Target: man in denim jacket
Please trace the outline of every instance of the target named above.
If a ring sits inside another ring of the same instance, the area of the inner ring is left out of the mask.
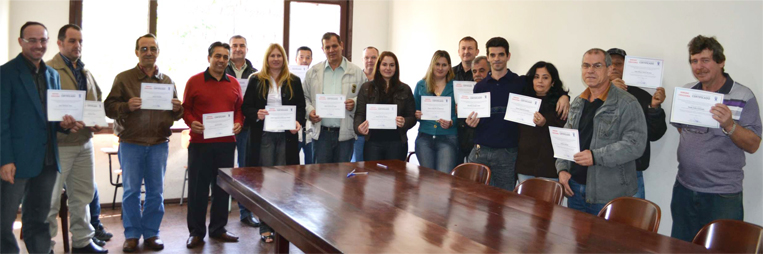
[[[588,87],[584,92],[573,101],[565,128],[579,130],[581,152],[575,153],[573,161],[558,159],[556,163],[560,183],[564,186],[565,193],[568,197],[568,207],[596,215],[606,203],[618,197],[635,195],[638,189],[635,160],[641,156],[645,148],[647,131],[645,118],[637,99],[621,89],[613,89],[607,77],[612,68],[611,56],[601,48],[589,49],[584,55],[581,67],[583,80]]]

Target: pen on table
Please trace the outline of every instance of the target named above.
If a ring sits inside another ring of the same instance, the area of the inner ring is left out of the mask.
[[[381,167],[385,169],[388,169],[388,166],[384,165],[380,163],[377,163],[377,166]]]
[[[354,172],[357,170],[355,169],[354,169],[349,173],[347,174],[347,178],[352,177],[350,176],[354,175]]]

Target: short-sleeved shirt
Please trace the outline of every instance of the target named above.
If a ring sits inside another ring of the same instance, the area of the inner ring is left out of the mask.
[[[342,94],[342,78],[347,68],[347,63],[345,59],[343,59],[340,65],[336,69],[332,69],[327,60],[325,66],[323,78],[323,94]],[[335,128],[339,128],[341,124],[342,119],[334,118],[327,118],[321,120],[322,126],[327,127]]]
[[[699,127],[673,123],[675,127],[682,129],[677,153],[679,162],[677,179],[682,185],[691,190],[706,193],[726,194],[741,192],[744,175],[743,168],[746,164],[745,157],[745,151],[732,142],[731,138],[724,134],[721,128],[713,128]],[[738,124],[737,129],[743,127],[760,136],[762,127],[758,104],[752,91],[747,87],[732,80],[728,74],[724,73],[727,82],[716,92],[724,95],[723,104],[727,105],[732,112],[732,118]],[[698,82],[692,82],[683,87],[701,90],[703,85]]]

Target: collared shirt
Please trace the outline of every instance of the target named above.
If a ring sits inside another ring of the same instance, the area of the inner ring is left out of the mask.
[[[156,65],[154,65],[154,75],[153,77],[162,80],[160,72],[159,74],[158,66]],[[139,64],[138,63],[138,68],[142,71],[145,76],[149,76],[149,74],[144,68],[144,67]]]
[[[326,61],[323,79],[323,94],[342,94],[342,78],[347,68],[347,64],[346,59],[343,58],[341,63],[336,69],[332,69],[328,61]],[[322,126],[334,128],[340,127],[342,119],[334,118],[327,118],[321,120]]]
[[[496,81],[490,74],[484,79],[475,85],[474,89],[474,93],[490,92],[491,114],[489,118],[480,118],[480,122],[476,128],[475,133],[474,143],[482,146],[486,146],[492,148],[517,148],[519,136],[517,123],[504,120],[509,93],[521,94],[526,83],[525,76],[520,76],[507,69],[507,73]]]
[[[232,70],[233,70],[235,78],[243,79],[249,77],[242,77],[243,74],[246,70],[248,66],[246,62],[247,61],[245,61],[240,69],[236,68],[236,67],[235,63],[231,60],[230,62],[229,60],[229,67],[230,65]]]
[[[725,135],[720,128],[708,128],[672,123],[676,128],[681,128],[679,145],[677,150],[678,168],[677,180],[684,186],[690,190],[705,193],[728,194],[741,192],[743,188],[744,173],[743,168],[746,164],[745,151],[734,143],[731,138]],[[736,131],[743,127],[760,136],[762,127],[758,104],[755,96],[749,88],[735,81],[725,72],[726,82],[716,93],[724,94],[723,103],[732,111],[732,118],[738,126]],[[702,91],[702,82],[692,82],[683,87]]]
[[[62,56],[61,57],[66,65],[71,71],[72,72],[77,83],[77,89],[83,91],[87,91],[87,80],[83,72],[84,68],[84,63],[80,60],[82,59],[78,59],[77,64],[75,67],[72,62],[72,61],[62,54],[58,53]]]
[[[458,65],[453,67],[453,71],[455,75],[454,80],[459,81],[473,81],[473,74],[470,70],[466,71],[463,67],[463,62]]]
[[[39,61],[39,67],[37,67],[30,61],[26,58],[22,58],[26,61],[25,62],[29,68],[32,75],[32,79],[37,89],[38,93],[42,106],[42,108],[47,118],[47,94],[48,86],[45,74],[45,70],[48,68],[44,61]],[[52,144],[53,144],[52,135],[47,131],[47,142],[45,160],[44,164],[47,166],[55,165],[56,161],[54,148]]]
[[[223,71],[221,79],[214,78],[209,71],[209,68],[207,68],[204,73],[204,81],[214,80],[219,82],[224,80],[230,82],[230,80],[227,75]]]

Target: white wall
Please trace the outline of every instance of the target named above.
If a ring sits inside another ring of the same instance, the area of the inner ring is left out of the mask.
[[[58,48],[56,44],[56,38],[59,28],[68,23],[69,19],[69,1],[53,0],[34,1],[18,0],[3,0],[10,2],[8,12],[14,15],[2,16],[9,18],[9,23],[7,42],[8,53],[7,58],[14,58],[21,52],[21,48],[18,43],[19,31],[22,25],[28,21],[36,21],[42,23],[47,27],[50,40],[47,46],[49,48],[43,58],[45,60],[50,59],[58,52]]]
[[[673,88],[695,80],[689,70],[687,45],[690,39],[699,34],[716,36],[725,48],[727,72],[737,81],[748,86],[759,96],[763,96],[763,45],[763,3],[715,1],[706,2],[686,1],[614,1],[598,2],[580,1],[558,2],[521,1],[424,1],[399,0],[391,2],[389,31],[390,47],[398,56],[405,71],[401,74],[404,82],[411,84],[423,77],[433,51],[440,49],[448,50],[454,60],[454,65],[458,63],[457,41],[468,34],[478,39],[481,56],[485,54],[484,44],[490,37],[501,36],[509,40],[511,56],[508,68],[523,75],[533,63],[540,60],[550,61],[556,65],[571,95],[576,96],[584,90],[580,77],[580,60],[585,50],[595,47],[603,48],[620,47],[635,56],[661,58],[665,60],[664,84],[668,97],[663,108],[670,109]],[[662,208],[662,221],[659,233],[669,235],[672,223],[670,208],[671,193],[677,170],[676,151],[679,138],[674,127],[670,127],[663,139],[652,143],[652,162],[645,174],[647,199],[654,201]],[[745,221],[763,225],[762,189],[760,183],[763,179],[761,151],[748,156],[745,170],[744,193]],[[464,22],[456,23],[460,17]]]
[[[9,20],[10,16],[9,14],[10,4],[10,0],[0,0],[0,62],[5,62],[6,59],[8,59],[8,54],[9,32]]]
[[[363,58],[363,49],[369,46],[373,46],[377,48],[381,51],[389,50],[389,11],[390,1],[384,0],[359,0],[354,2],[354,6],[353,23],[352,62],[362,68],[364,67]],[[318,54],[324,54],[321,52],[315,52]]]

